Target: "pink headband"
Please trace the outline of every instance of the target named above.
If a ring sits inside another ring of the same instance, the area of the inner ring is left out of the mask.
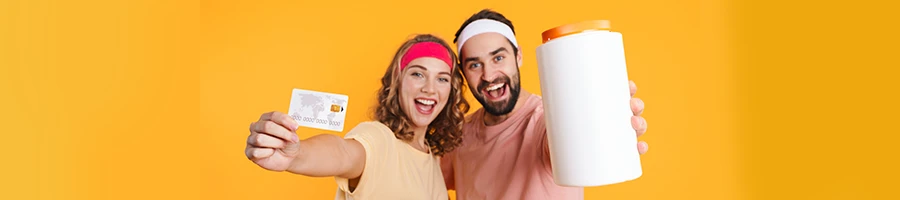
[[[423,57],[431,57],[439,59],[445,62],[452,69],[454,65],[450,58],[450,54],[445,47],[438,43],[434,42],[421,42],[415,44],[411,46],[401,59],[400,68],[401,71],[406,68],[409,63],[413,60]]]

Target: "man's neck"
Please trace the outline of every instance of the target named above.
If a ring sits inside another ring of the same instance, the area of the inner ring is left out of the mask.
[[[484,124],[487,126],[491,126],[502,123],[505,121],[523,105],[528,97],[532,94],[523,89],[520,93],[518,97],[516,104],[511,112],[503,115],[493,115],[489,113],[485,112],[483,117],[484,119]]]

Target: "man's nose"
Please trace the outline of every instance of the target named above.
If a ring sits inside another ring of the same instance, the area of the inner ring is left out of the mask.
[[[502,74],[500,70],[502,68],[498,65],[494,64],[486,64],[484,68],[484,71],[483,80],[487,82],[491,82],[497,79]]]

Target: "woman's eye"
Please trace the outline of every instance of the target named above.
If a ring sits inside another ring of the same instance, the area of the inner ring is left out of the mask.
[[[439,81],[444,82],[449,82],[449,79],[447,78],[439,78]]]
[[[415,72],[410,75],[418,77],[423,77],[423,74],[418,72]]]

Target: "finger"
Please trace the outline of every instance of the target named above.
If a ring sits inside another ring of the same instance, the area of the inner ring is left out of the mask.
[[[273,112],[268,112],[261,115],[259,119],[259,121],[266,121],[270,120],[272,115],[275,113],[277,113],[277,111],[271,111]]]
[[[299,125],[295,120],[288,115],[287,114],[277,113],[278,114],[274,115],[272,121],[276,122],[278,124],[288,128],[291,132],[295,132],[298,129]]]
[[[649,147],[647,143],[643,141],[639,141],[637,145],[639,154],[644,154],[648,151]]]
[[[259,121],[254,123],[251,127],[251,132],[271,135],[286,141],[291,141],[295,142],[299,141],[296,134],[295,134],[284,127],[279,125],[272,121]]]
[[[245,148],[245,155],[248,159],[252,159],[252,156],[251,147],[248,143]]]
[[[249,136],[248,139],[247,143],[252,146],[256,147],[275,148],[283,148],[284,146],[284,141],[280,139],[267,134],[260,134],[254,133]]]
[[[640,116],[642,113],[644,109],[644,102],[639,98],[632,98],[631,101],[631,110],[632,110],[634,115],[636,116]]]
[[[248,146],[245,150],[245,154],[247,155],[248,159],[253,160],[270,157],[274,154],[274,149],[268,148],[260,148],[252,147]]]
[[[272,121],[282,126],[283,126],[292,132],[296,131],[299,126],[300,125],[288,115],[275,111],[267,113],[266,113],[261,116],[259,121]]]
[[[251,158],[249,159],[254,160],[263,158],[267,158],[275,154],[275,149],[267,148],[258,148],[252,147],[250,150],[250,154]]]
[[[629,83],[630,95],[633,96],[636,94],[637,88],[635,83],[634,82],[634,81],[629,80]]]
[[[632,125],[633,127],[636,132],[638,138],[639,137],[641,136],[646,132],[647,128],[647,124],[644,118],[639,116],[632,116],[632,121],[631,119]]]

